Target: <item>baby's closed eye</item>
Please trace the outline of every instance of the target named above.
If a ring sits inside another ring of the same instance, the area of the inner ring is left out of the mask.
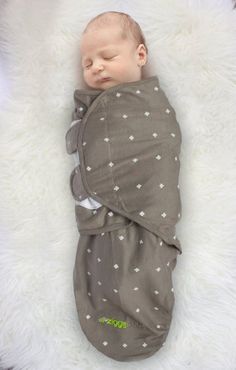
[[[104,57],[104,59],[111,59],[115,57],[116,56],[111,56],[113,57]]]
[[[117,56],[119,55],[113,55],[115,56],[107,57],[103,57],[104,60],[110,60],[116,57]],[[88,65],[84,66],[84,68],[87,68],[91,66],[93,64],[91,63]]]

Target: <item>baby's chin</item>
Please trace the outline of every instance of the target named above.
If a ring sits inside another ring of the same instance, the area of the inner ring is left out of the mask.
[[[103,90],[105,90],[113,86],[115,86],[121,83],[119,81],[115,81],[115,80],[111,78],[112,79],[110,79],[106,81],[98,82],[98,85],[97,83],[96,88]]]
[[[124,81],[118,81],[111,78],[112,79],[106,80],[108,81],[103,81],[99,82],[95,85],[91,86],[92,85],[88,85],[90,88],[100,90],[105,90],[111,87],[116,86],[123,83],[127,82],[131,82],[130,80]]]
[[[105,90],[111,87],[121,84],[123,82],[117,81],[115,80],[111,78],[112,79],[110,79],[106,81],[97,82],[95,85],[89,85],[88,83],[86,84],[90,87],[89,88],[101,90]]]

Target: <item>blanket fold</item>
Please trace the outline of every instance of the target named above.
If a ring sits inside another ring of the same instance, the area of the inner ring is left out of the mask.
[[[181,132],[175,113],[159,83],[156,75],[146,79],[137,81],[124,83],[111,87],[106,90],[76,89],[74,93],[75,109],[73,113],[71,126],[66,134],[66,147],[68,155],[78,152],[80,162],[73,170],[70,177],[70,186],[72,194],[76,202],[75,209],[78,229],[81,234],[95,234],[118,228],[122,225],[128,225],[132,222],[136,222],[163,239],[166,243],[175,246],[182,255],[182,248],[175,232],[175,226],[181,216],[181,203],[179,186],[178,182],[180,165],[179,157],[182,137]],[[94,210],[90,210],[80,206],[78,201],[91,197],[104,206]]]

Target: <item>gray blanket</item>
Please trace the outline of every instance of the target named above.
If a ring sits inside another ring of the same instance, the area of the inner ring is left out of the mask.
[[[180,191],[178,182],[180,165],[179,157],[181,144],[181,131],[174,111],[160,85],[156,75],[146,79],[133,82],[123,83],[104,90],[76,89],[74,93],[75,109],[73,115],[73,122],[66,134],[66,145],[67,153],[71,154],[78,151],[80,162],[73,170],[70,177],[70,188],[76,202],[75,210],[78,227],[80,234],[97,234],[104,231],[115,230],[130,221],[134,221],[163,239],[167,244],[175,246],[182,255],[181,243],[176,236],[175,226],[181,216],[181,208]],[[93,198],[103,206],[100,212],[89,210],[79,205],[80,201],[89,197]],[[116,218],[107,217],[108,212],[115,211]]]

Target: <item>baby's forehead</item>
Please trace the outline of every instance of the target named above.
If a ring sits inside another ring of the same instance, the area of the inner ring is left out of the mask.
[[[125,39],[121,35],[113,34],[109,34],[109,37],[103,37],[103,34],[100,39],[98,34],[88,33],[83,35],[82,36],[80,42],[80,51],[82,52],[88,49],[94,50],[95,49],[102,49],[100,50],[119,48],[125,47],[128,45],[134,44],[134,40],[130,37],[127,36]]]
[[[81,44],[85,44],[85,47],[88,42],[93,41],[97,44],[97,43],[101,44],[102,43],[114,42],[118,42],[122,41],[122,35],[121,31],[115,28],[110,27],[112,28],[102,27],[104,28],[90,30],[83,33],[81,39]]]
[[[90,45],[87,41],[88,40],[87,38],[85,43],[80,43],[80,50],[82,54],[89,52],[94,52],[95,50],[101,52],[110,51],[108,50],[122,48],[123,44],[122,46],[123,43],[121,42],[118,44],[115,39],[113,41],[112,37],[108,42],[100,42],[102,43],[96,42],[98,43],[91,42],[91,44]],[[93,39],[92,40],[93,42]]]

